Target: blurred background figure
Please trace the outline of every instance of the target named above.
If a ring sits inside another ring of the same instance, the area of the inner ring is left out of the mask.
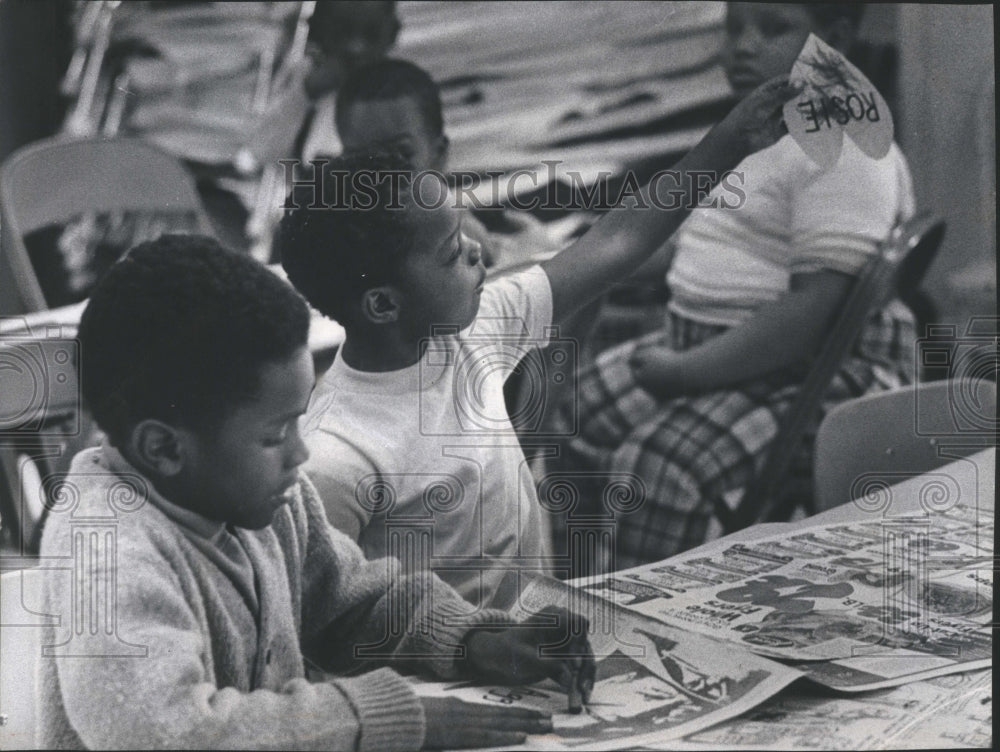
[[[337,92],[352,73],[365,66],[385,57],[395,44],[400,28],[400,22],[396,13],[396,3],[392,0],[353,0],[342,2],[319,1],[316,5],[310,24],[309,43],[313,66],[305,81],[306,91],[315,104],[304,132],[299,152],[307,161],[321,154],[336,155],[342,150],[335,125],[335,105]]]
[[[342,150],[353,155],[394,152],[416,173],[432,170],[447,175],[449,167],[449,141],[445,128],[439,87],[426,71],[409,61],[385,58],[359,68],[347,78],[336,97],[335,123]],[[551,257],[560,249],[560,244],[548,236],[544,225],[530,214],[497,206],[465,213],[463,230],[482,246],[484,263],[491,274],[536,263]],[[463,206],[472,209],[473,202],[463,198]],[[490,222],[490,230],[482,221]]]

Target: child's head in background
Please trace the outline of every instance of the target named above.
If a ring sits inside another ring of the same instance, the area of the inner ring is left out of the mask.
[[[318,50],[316,64],[305,85],[311,96],[317,97],[339,88],[355,70],[384,57],[395,43],[400,29],[400,22],[396,14],[396,4],[391,0],[321,0],[316,3],[310,22],[310,40]]]
[[[297,477],[296,468],[309,457],[298,433],[297,419],[305,410],[315,380],[308,345],[309,311],[303,300],[291,287],[251,258],[223,249],[215,240],[200,236],[169,235],[137,247],[109,270],[95,288],[79,325],[82,394],[99,426],[122,455],[148,478],[165,499],[212,519],[255,530],[267,526]]]
[[[438,86],[424,70],[405,60],[387,59],[370,64],[358,70],[345,81],[337,96],[336,125],[345,153],[360,155],[391,151],[403,157],[414,171],[429,170],[446,171],[448,140],[443,131],[442,105]]]
[[[429,335],[433,326],[467,327],[477,314],[485,276],[480,246],[462,231],[462,215],[447,197],[447,185],[435,172],[413,173],[407,160],[397,155],[342,156],[326,166],[324,184],[344,187],[335,208],[311,208],[311,186],[298,187],[291,197],[293,208],[286,211],[277,237],[283,265],[291,281],[319,311],[343,324],[350,342],[354,333],[377,335],[393,330],[402,342],[413,343]],[[416,176],[411,187],[408,180],[379,179],[394,172],[404,176]],[[361,173],[368,175],[363,190],[357,189]]]
[[[844,53],[848,52],[856,34],[864,9],[863,3],[803,3],[799,4],[743,3],[728,3],[725,28],[726,36],[722,56],[723,65],[728,79],[736,94],[742,97],[767,80],[790,72],[810,33],[814,33],[824,41]]]

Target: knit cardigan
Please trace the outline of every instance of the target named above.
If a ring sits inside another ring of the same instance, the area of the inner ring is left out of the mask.
[[[77,498],[75,505],[53,508],[42,539],[47,613],[60,616],[43,641],[38,698],[41,720],[37,742],[43,748],[235,748],[365,750],[416,750],[422,746],[425,728],[422,706],[407,681],[383,664],[408,659],[407,668],[428,668],[443,679],[459,676],[462,637],[471,626],[504,620],[503,612],[476,611],[433,575],[395,576],[396,559],[366,561],[355,543],[328,524],[317,494],[305,475],[267,529],[236,532],[256,572],[258,608],[154,502],[156,491],[141,475],[112,461],[102,449],[90,449],[75,457],[61,499]],[[312,683],[305,677],[306,659],[343,677]]]

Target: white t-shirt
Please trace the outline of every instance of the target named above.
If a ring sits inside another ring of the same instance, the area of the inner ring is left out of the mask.
[[[300,155],[303,160],[308,161],[319,158],[340,155],[343,149],[335,123],[336,99],[335,92],[322,97],[315,102],[313,116],[308,129],[305,133]]]
[[[312,455],[304,468],[319,490],[331,523],[357,538],[367,557],[409,557],[399,546],[431,544],[418,558],[433,555],[433,569],[471,603],[490,604],[512,563],[543,572],[549,545],[531,473],[506,410],[502,385],[526,352],[546,344],[552,317],[551,287],[544,271],[537,266],[486,285],[476,321],[464,331],[435,334],[418,364],[396,371],[380,373],[358,371],[345,364],[340,353],[317,387],[305,421],[305,439]]]
[[[672,293],[670,308],[680,315],[699,322],[731,326],[749,319],[760,306],[775,300],[789,289],[790,275],[827,269],[855,275],[896,224],[914,214],[913,186],[905,159],[895,143],[885,157],[877,161],[862,153],[850,138],[845,137],[841,157],[828,171],[813,163],[789,135],[772,146],[746,157],[735,170],[745,176],[742,184],[735,178],[717,186],[708,197],[732,205],[739,202],[733,186],[745,193],[745,203],[732,209],[703,207],[694,210],[675,235],[677,250],[667,281]]]

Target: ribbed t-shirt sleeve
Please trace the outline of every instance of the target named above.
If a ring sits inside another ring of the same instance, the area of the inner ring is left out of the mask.
[[[489,283],[484,290],[478,315],[469,332],[470,337],[501,337],[535,347],[544,347],[548,342],[551,333],[552,319],[552,292],[548,277],[542,268],[536,265],[521,272],[502,277]]]

